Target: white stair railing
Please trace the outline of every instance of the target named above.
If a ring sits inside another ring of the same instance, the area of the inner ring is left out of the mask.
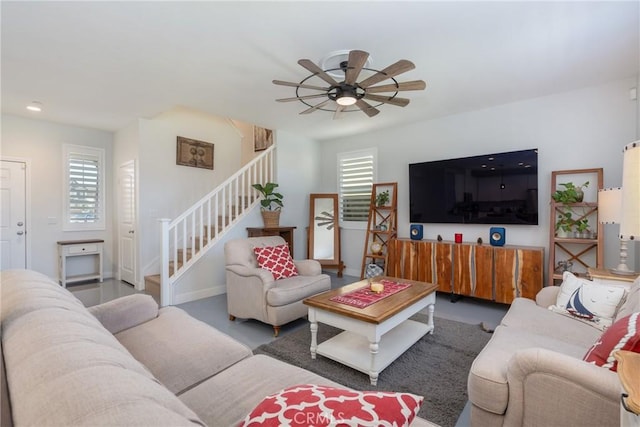
[[[161,271],[160,275],[161,285],[161,306],[173,305],[174,288],[173,284],[225,234],[259,199],[259,193],[250,185],[257,183],[273,182],[275,146],[272,146],[225,181],[175,219],[160,219],[162,226],[162,236]]]

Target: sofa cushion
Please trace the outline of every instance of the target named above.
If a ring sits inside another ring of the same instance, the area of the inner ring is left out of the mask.
[[[588,324],[578,321],[574,318],[561,315],[538,305],[532,300],[524,298],[516,298],[512,303],[510,308],[501,321],[502,325],[541,335],[581,347],[585,349],[589,348],[602,333],[600,330]]]
[[[256,256],[257,261],[260,268],[268,270],[273,274],[274,280],[279,280],[283,278],[293,277],[298,275],[298,272],[289,251],[288,244],[264,247],[257,247],[253,249]]]
[[[581,360],[588,346],[573,344],[564,340],[545,335],[546,330],[539,333],[515,327],[499,325],[495,330],[491,339],[475,359],[471,367],[468,379],[468,390],[469,400],[475,405],[487,411],[497,414],[503,414],[507,408],[509,396],[509,388],[507,378],[507,366],[514,354],[520,350],[530,348],[542,348],[565,354]],[[535,322],[535,318],[531,318],[530,322]],[[512,306],[509,311],[515,311]],[[596,332],[595,328],[588,328]],[[563,317],[555,314],[559,318]]]
[[[617,361],[614,356],[614,353],[620,350],[625,350],[640,353],[640,312],[636,312],[617,321],[609,328],[605,331],[595,344],[589,349],[584,357],[584,360],[609,369],[613,371],[617,371]]]
[[[563,272],[563,280],[557,297],[556,304],[549,308],[561,314],[567,314],[588,322],[599,329],[604,330],[612,324],[618,308],[625,294],[625,289],[622,287],[608,286],[601,284],[578,278],[570,272]]]
[[[2,272],[2,346],[14,425],[82,425],[203,425],[195,414],[155,379],[82,305],[71,293],[43,275],[33,272],[24,271],[17,274]]]
[[[267,304],[273,307],[277,307],[286,305],[303,300],[303,299],[330,289],[330,280],[329,276],[323,274],[315,277],[309,276],[297,276],[279,280],[275,285],[267,291]]]
[[[354,425],[409,425],[419,410],[424,398],[413,394],[378,391],[358,391],[312,384],[303,384],[289,387],[265,397],[239,426],[248,426],[278,427],[284,424],[294,427],[321,426],[349,424]]]
[[[245,358],[252,354],[249,348],[214,328],[192,317],[178,307],[165,307],[160,310],[157,318],[130,329],[117,333],[116,337],[131,353],[134,357],[145,365],[157,379],[175,394],[179,394]]]
[[[325,378],[298,367],[285,363],[264,355],[255,355],[236,364],[179,396],[181,400],[195,412],[207,425],[216,426],[237,426],[259,403],[263,398],[282,389],[295,384],[311,383],[338,387],[342,386]]]

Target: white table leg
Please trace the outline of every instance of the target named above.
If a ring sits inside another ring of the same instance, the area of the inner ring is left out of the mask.
[[[434,330],[434,323],[433,318],[435,306],[435,304],[431,304],[429,305],[428,306],[428,324],[431,328],[429,334],[433,334]]]
[[[370,352],[371,356],[369,373],[371,385],[376,386],[379,373],[375,368],[375,361],[379,348],[379,342],[370,342],[369,349],[370,347]]]
[[[309,310],[310,329],[311,333],[311,343],[310,350],[312,359],[316,359],[317,343],[317,337],[318,323],[315,318],[315,312],[312,312],[312,310]]]

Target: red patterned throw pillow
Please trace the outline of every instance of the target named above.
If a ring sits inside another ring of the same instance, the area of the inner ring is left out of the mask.
[[[260,268],[270,271],[273,275],[275,280],[296,276],[299,275],[289,251],[288,245],[287,244],[270,247],[255,247],[254,250]]]
[[[635,312],[617,321],[610,327],[606,330],[586,354],[583,360],[609,369],[613,371],[617,371],[617,362],[614,357],[614,353],[619,350],[625,350],[640,353],[640,312]]]
[[[415,417],[423,401],[423,397],[408,393],[381,392],[375,391],[356,391],[325,386],[306,384],[290,387],[267,397],[244,419],[240,426],[305,426],[404,426],[409,425]]]

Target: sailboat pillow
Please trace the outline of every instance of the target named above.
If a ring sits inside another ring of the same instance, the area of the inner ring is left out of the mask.
[[[616,314],[618,308],[622,302],[625,295],[625,291],[624,287],[609,286],[578,278],[570,272],[564,272],[561,287],[556,300],[556,304],[549,307],[552,311],[571,316],[582,320],[591,324],[599,329],[604,330],[611,325]]]

